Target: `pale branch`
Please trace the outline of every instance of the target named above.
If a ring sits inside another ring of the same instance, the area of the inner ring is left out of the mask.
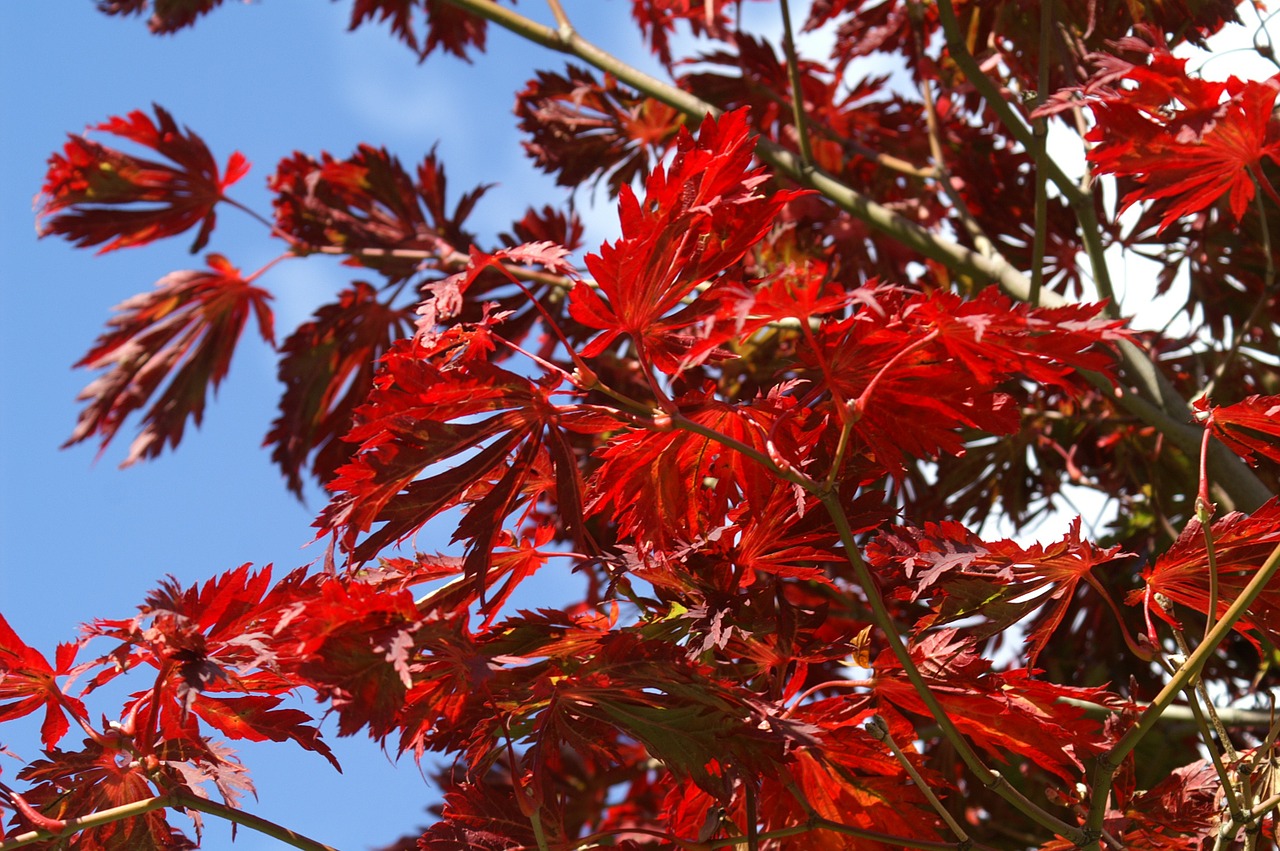
[[[0,842],[0,851],[12,851],[39,842],[68,837],[86,830],[141,816],[156,810],[169,808],[194,810],[241,825],[303,851],[339,851],[333,847],[317,841],[268,820],[189,793],[176,791],[165,794],[98,811],[82,817],[66,819],[61,830],[35,830],[12,836]]]
[[[801,185],[813,189],[850,214],[912,250],[959,273],[994,282],[1012,296],[1026,302],[1035,292],[1030,278],[998,255],[988,257],[924,228],[871,199],[776,142],[762,137],[756,145],[759,159]],[[716,106],[638,69],[595,46],[570,29],[553,30],[491,0],[445,0],[544,47],[581,59],[641,92],[676,109],[695,121],[721,112]],[[1190,423],[1190,409],[1165,376],[1140,349],[1125,340],[1118,347],[1127,378],[1137,386],[1142,398],[1125,403],[1125,408],[1159,430],[1193,458],[1198,451],[1201,430]],[[1222,491],[1224,505],[1236,510],[1252,511],[1272,496],[1269,491],[1241,460],[1216,441],[1211,448],[1211,466]],[[1101,262],[1101,243],[1096,218],[1091,216],[1091,204],[1074,204],[1100,288],[1106,291],[1105,264]],[[1062,190],[1069,200],[1085,197],[1084,190],[1070,182],[1051,162],[1050,178],[1061,187],[1060,180],[1071,188]],[[1068,304],[1067,300],[1049,291],[1039,296],[1041,306],[1056,307]],[[1030,132],[1023,126],[1024,135],[1033,142]],[[1013,115],[1015,127],[1022,123]]]
[[[1215,709],[1219,719],[1227,728],[1257,728],[1270,726],[1273,719],[1269,711],[1227,707]],[[1058,702],[1084,709],[1089,715],[1105,715],[1117,713],[1123,710],[1076,698],[1058,697]],[[1161,715],[1161,721],[1191,723],[1195,720],[1192,708],[1184,705],[1171,705],[1166,707]],[[1149,705],[1141,703],[1135,707],[1140,711],[1146,711]]]

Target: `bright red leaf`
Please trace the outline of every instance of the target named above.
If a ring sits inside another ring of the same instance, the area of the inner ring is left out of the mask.
[[[711,280],[740,260],[768,231],[785,202],[803,193],[787,190],[767,196],[758,191],[768,178],[763,168],[750,168],[754,144],[744,110],[704,120],[696,140],[683,128],[675,141],[677,153],[669,168],[658,168],[647,178],[643,202],[625,185],[619,199],[622,237],[584,260],[599,290],[580,282],[571,292],[571,315],[582,324],[605,331],[580,352],[586,358],[602,353],[619,335],[629,335],[635,343],[641,360],[667,372],[677,372],[692,340],[679,332],[715,305],[704,295],[702,305],[678,311],[681,302],[699,285]]]
[[[1224,83],[1212,83],[1187,74],[1186,59],[1178,59],[1158,44],[1149,49],[1149,64],[1139,66],[1108,57],[1101,74],[1106,82],[1119,78],[1137,86],[1112,89],[1103,84],[1084,89],[1097,124],[1086,137],[1096,145],[1087,154],[1097,173],[1132,178],[1134,185],[1121,200],[1122,209],[1138,202],[1155,202],[1161,211],[1160,229],[1166,228],[1179,218],[1205,210],[1225,196],[1232,216],[1240,220],[1260,183],[1274,200],[1277,196],[1263,172],[1263,160],[1280,163],[1280,126],[1271,115],[1280,87],[1280,75],[1259,83],[1231,77]]]
[[[1232,405],[1218,407],[1210,404],[1207,398],[1201,397],[1192,404],[1207,428],[1232,451],[1252,464],[1257,465],[1260,455],[1280,464],[1280,396],[1262,396],[1254,395]]]
[[[88,711],[79,699],[63,694],[55,678],[69,674],[78,645],[65,644],[58,647],[55,667],[50,665],[42,654],[22,642],[4,618],[0,615],[0,722],[18,718],[44,708],[45,716],[41,728],[41,739],[46,749],[53,749],[70,728],[67,712],[84,722],[89,718]]]
[[[1221,617],[1280,544],[1280,502],[1273,498],[1251,515],[1233,512],[1214,522],[1210,527],[1218,575],[1218,602],[1215,617]],[[1153,600],[1156,593],[1202,614],[1208,614],[1211,605],[1210,573],[1203,530],[1198,520],[1192,518],[1169,550],[1159,557],[1141,574],[1147,588],[1133,591],[1127,600],[1131,604],[1142,603],[1150,619],[1151,614],[1177,626],[1176,612],[1169,614]],[[1235,624],[1235,629],[1255,641],[1250,632],[1259,631],[1271,642],[1280,642],[1280,589],[1274,581],[1267,586]]]
[[[58,234],[83,247],[105,243],[99,253],[130,246],[141,245],[200,226],[190,251],[197,252],[206,245],[216,221],[214,209],[226,188],[242,178],[250,166],[239,152],[231,154],[223,174],[202,139],[189,130],[181,130],[169,113],[157,105],[155,122],[139,110],[124,118],[114,117],[94,128],[142,145],[166,157],[172,164],[140,158],[72,134],[62,153],[50,156],[48,173],[38,201],[41,235]]]

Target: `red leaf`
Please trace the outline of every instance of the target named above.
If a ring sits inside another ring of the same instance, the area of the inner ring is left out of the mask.
[[[1211,527],[1218,577],[1219,596],[1216,617],[1221,617],[1280,543],[1280,502],[1274,497],[1251,515],[1233,512],[1214,522]],[[1127,600],[1131,604],[1143,603],[1149,617],[1152,613],[1176,626],[1178,622],[1159,605],[1153,605],[1153,595],[1158,594],[1206,615],[1210,607],[1210,578],[1203,530],[1198,520],[1192,518],[1172,547],[1142,573],[1147,588],[1133,591]],[[1273,582],[1265,589],[1233,627],[1256,644],[1252,631],[1260,631],[1272,642],[1280,641],[1280,586]]]
[[[309,714],[297,709],[276,709],[283,699],[275,696],[252,695],[213,698],[200,694],[191,704],[192,711],[199,717],[232,739],[246,739],[252,741],[293,741],[305,749],[322,754],[337,770],[341,769],[329,746],[321,740],[319,730],[310,724],[313,720]]]
[[[392,33],[415,52],[422,61],[438,47],[460,58],[468,59],[467,50],[473,46],[482,53],[485,47],[487,21],[444,0],[356,0],[353,7],[349,29],[354,30],[367,20],[377,19],[389,23]],[[415,31],[419,14],[425,17],[425,37],[421,39]]]
[[[75,654],[75,645],[63,645],[58,648],[56,669],[50,665],[42,654],[22,642],[4,618],[0,615],[0,722],[13,720],[44,708],[45,716],[41,728],[41,739],[46,749],[53,749],[70,728],[66,713],[70,712],[81,720],[89,720],[88,711],[80,700],[63,694],[55,678],[68,674]]]
[[[409,310],[393,308],[378,299],[374,288],[363,282],[359,282],[339,294],[337,302],[319,307],[312,320],[298,327],[282,345],[279,378],[286,388],[280,403],[280,412],[263,444],[273,447],[272,458],[280,467],[293,493],[302,497],[302,469],[311,456],[311,471],[321,484],[328,482],[338,468],[349,460],[356,447],[340,439],[351,429],[354,411],[370,391],[377,362],[390,348],[393,342],[408,335],[413,328]]]
[[[468,508],[453,537],[468,542],[466,572],[482,588],[491,552],[501,536],[505,518],[518,511],[530,512],[544,499],[558,506],[561,525],[574,536],[581,525],[581,484],[577,456],[564,431],[586,421],[574,407],[555,405],[550,399],[559,378],[552,376],[536,382],[483,360],[492,343],[492,319],[482,325],[450,328],[430,348],[411,341],[395,344],[348,438],[362,445],[352,461],[340,469],[330,487],[336,494],[316,522],[322,535],[332,531],[359,563],[373,558],[383,547],[409,536],[436,515],[458,504]],[[381,521],[383,526],[357,543],[361,535]],[[587,424],[589,431],[611,426],[607,424]],[[555,475],[543,473],[549,464]]]
[[[1208,399],[1204,397],[1194,400],[1193,405],[1206,427],[1232,451],[1253,465],[1258,463],[1258,454],[1280,464],[1280,396],[1265,396],[1253,395],[1233,405],[1219,407],[1210,405]]]
[[[1225,196],[1232,216],[1239,221],[1255,193],[1255,180],[1269,187],[1261,171],[1264,158],[1280,164],[1280,127],[1271,118],[1280,84],[1280,74],[1264,82],[1243,81],[1233,76],[1223,83],[1213,83],[1187,75],[1185,59],[1175,58],[1160,44],[1150,48],[1148,65],[1132,65],[1109,56],[1102,73],[1107,82],[1122,79],[1137,86],[1115,89],[1103,84],[1084,89],[1097,123],[1086,137],[1096,145],[1087,154],[1097,173],[1132,178],[1136,185],[1121,200],[1121,211],[1138,201],[1154,201],[1161,211],[1161,231],[1181,217],[1203,211]]]
[[[605,331],[580,352],[586,358],[602,353],[621,333],[632,337],[641,360],[671,374],[679,370],[690,342],[677,333],[700,316],[699,308],[672,313],[695,287],[712,279],[736,263],[768,232],[783,204],[803,193],[783,190],[767,198],[756,190],[768,179],[763,169],[750,169],[754,146],[744,110],[704,120],[697,140],[682,129],[676,140],[676,154],[669,169],[658,168],[648,177],[644,202],[639,201],[628,185],[622,188],[619,201],[622,239],[602,245],[600,254],[587,256],[584,263],[595,278],[599,292],[580,282],[571,292],[570,314],[585,325]],[[714,310],[714,299],[704,299],[702,311]]]
[[[228,371],[237,342],[252,310],[262,339],[274,344],[273,317],[267,303],[271,294],[251,284],[221,254],[208,255],[209,271],[176,271],[159,280],[153,293],[137,295],[119,305],[108,330],[75,366],[110,370],[88,385],[78,398],[89,402],[66,446],[99,435],[104,450],[129,415],[144,405],[167,379],[168,383],[142,418],[143,426],[122,466],[159,455],[166,443],[174,447],[180,442],[187,418],[201,423],[208,387],[217,388]]]
[[[1080,708],[1060,702],[1060,698],[1068,697],[1102,703],[1107,697],[1104,689],[1066,687],[1032,679],[1025,668],[993,673],[991,662],[974,654],[971,643],[957,638],[955,630],[934,631],[911,645],[911,656],[932,690],[960,731],[979,748],[998,755],[1011,751],[1072,784],[1080,779],[1085,760],[1106,750],[1101,721],[1087,718]],[[928,710],[888,649],[875,660],[875,693],[881,701],[920,716],[930,717]]]
[[[201,138],[189,130],[182,131],[167,111],[157,105],[155,123],[141,111],[134,111],[126,118],[114,117],[96,128],[145,146],[168,158],[174,165],[143,159],[93,142],[82,136],[71,135],[62,153],[50,156],[47,177],[38,201],[41,235],[60,234],[81,247],[106,243],[99,253],[119,248],[145,244],[201,225],[191,249],[193,254],[205,247],[216,220],[214,209],[226,189],[246,174],[249,165],[238,151],[229,158],[225,174],[220,175],[215,160]]]
[[[563,75],[542,71],[517,96],[516,113],[521,119],[519,128],[532,136],[523,146],[543,172],[556,174],[558,185],[579,186],[593,180],[605,179],[611,195],[617,195],[621,188],[649,175],[652,164],[659,159],[685,119],[672,107],[624,88],[610,75],[601,84],[590,71],[570,64]]]
[[[152,11],[148,21],[148,29],[155,34],[168,34],[193,24],[201,16],[208,13],[221,4],[224,0],[97,0],[97,9],[109,15],[144,15],[150,6]]]
[[[423,267],[423,257],[447,258],[471,244],[475,238],[463,228],[463,223],[488,187],[482,185],[462,197],[451,214],[446,207],[446,175],[433,150],[423,159],[415,180],[396,158],[383,149],[361,144],[354,156],[340,161],[323,152],[319,162],[301,152],[281,161],[268,183],[276,195],[274,200],[277,229],[292,237],[297,250],[340,249],[350,254],[347,263],[375,269],[393,280],[407,279]]]

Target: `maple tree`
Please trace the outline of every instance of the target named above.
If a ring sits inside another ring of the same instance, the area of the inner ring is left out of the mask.
[[[199,422],[248,325],[278,350],[283,396],[264,444],[291,492],[322,484],[330,498],[315,520],[321,563],[284,573],[247,563],[194,586],[164,579],[131,616],[98,618],[49,655],[27,644],[0,615],[0,723],[36,715],[43,756],[0,778],[0,848],[160,849],[193,847],[205,815],[228,820],[307,850],[328,846],[241,809],[249,774],[227,742],[289,742],[337,765],[313,714],[286,700],[312,695],[343,736],[364,734],[399,754],[448,757],[435,824],[391,847],[424,849],[752,848],[1252,848],[1273,845],[1280,799],[1274,689],[1280,637],[1280,386],[1276,262],[1270,225],[1280,213],[1280,79],[1206,81],[1176,52],[1264,10],[1220,0],[819,0],[795,10],[780,1],[781,40],[740,28],[740,0],[630,0],[635,27],[668,74],[660,80],[622,62],[576,33],[569,4],[472,0],[355,0],[350,26],[382,25],[422,59],[438,51],[478,61],[494,24],[571,58],[562,70],[540,72],[515,98],[528,156],[569,190],[601,186],[621,225],[619,238],[589,247],[572,203],[533,205],[502,234],[479,237],[466,224],[486,188],[451,197],[434,148],[413,167],[383,148],[291,154],[266,177],[275,209],[253,212],[233,195],[251,167],[242,152],[218,155],[160,105],[97,123],[51,156],[38,210],[40,232],[105,252],[193,234],[193,254],[214,243],[220,207],[256,216],[282,256],[249,275],[217,252],[124,303],[78,366],[96,370],[69,444],[137,431],[125,464],[159,456]],[[359,276],[276,345],[270,271],[315,255],[336,255]],[[1186,287],[1185,333],[1142,328],[1110,284],[1123,255],[1150,258],[1157,292]],[[1094,491],[1115,507],[1110,526],[1037,545],[998,538],[1058,508],[1066,485]],[[221,0],[100,2],[103,14],[144,17],[157,34],[197,25]],[[512,609],[512,592],[543,570],[576,577],[578,593],[554,608]],[[830,56],[801,56],[794,30],[830,32]],[[454,550],[418,552],[420,532],[445,526]],[[862,73],[868,56],[894,63],[894,79]],[[122,707],[105,707],[104,686],[129,681]],[[675,34],[690,34],[703,52],[681,58]],[[1064,146],[1086,155],[1082,175],[1065,167]]]

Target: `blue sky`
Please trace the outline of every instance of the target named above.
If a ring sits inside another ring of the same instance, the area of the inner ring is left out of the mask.
[[[279,574],[319,557],[318,548],[304,549],[320,498],[302,506],[288,495],[262,444],[279,396],[274,354],[248,334],[201,430],[190,430],[178,452],[125,470],[116,469],[132,436],[127,432],[97,461],[95,444],[60,450],[78,415],[77,394],[92,375],[70,369],[100,333],[114,306],[173,270],[203,267],[203,259],[187,254],[191,233],[162,244],[97,256],[55,239],[36,240],[31,209],[48,157],[72,133],[115,115],[160,104],[203,137],[221,162],[238,148],[254,165],[232,194],[259,211],[270,212],[264,182],[278,160],[296,150],[346,156],[362,141],[385,146],[411,166],[435,143],[447,167],[453,199],[479,182],[496,182],[469,222],[483,238],[505,228],[532,203],[557,202],[565,197],[524,158],[511,109],[515,93],[537,68],[562,68],[564,59],[491,29],[490,52],[471,65],[438,55],[421,64],[379,24],[345,32],[351,3],[227,2],[195,27],[169,37],[150,36],[142,20],[105,17],[86,1],[10,0],[0,32],[0,259],[0,610],[25,641],[47,652],[93,617],[127,617],[158,579],[170,573],[187,585],[241,565],[275,563]],[[424,824],[434,792],[407,757],[397,769],[368,739],[338,740],[329,734],[347,773],[340,777],[319,757],[285,745],[248,745],[239,749],[259,788],[249,809],[343,849],[372,848]],[[274,295],[279,339],[350,280],[341,268],[318,258],[281,264],[261,281]],[[633,60],[648,61],[621,0],[568,3],[586,35]],[[226,208],[210,245],[248,273],[279,253],[260,224]],[[38,755],[32,726],[4,725],[0,742],[28,759]],[[207,822],[206,849],[233,848],[225,824]],[[245,851],[281,847],[273,841],[242,830],[233,847]],[[609,234],[612,211],[605,205],[588,246]],[[4,759],[0,771],[10,781],[19,765]],[[530,14],[546,15],[543,3],[521,3]],[[115,712],[118,705],[102,703],[96,711]]]

